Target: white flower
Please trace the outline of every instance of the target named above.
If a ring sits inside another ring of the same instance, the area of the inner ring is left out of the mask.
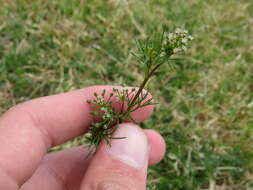
[[[183,30],[184,35],[185,34],[188,34],[188,31],[187,30]]]
[[[183,44],[187,44],[188,40],[188,38],[183,38],[182,41]]]
[[[171,33],[169,33],[167,37],[168,37],[168,40],[172,40],[173,38],[173,34]]]
[[[194,39],[193,36],[189,35],[188,38],[189,40],[193,40]]]
[[[187,50],[187,47],[186,46],[182,46],[182,51],[186,52],[185,51]]]
[[[179,53],[181,51],[180,48],[176,48],[174,49],[173,50],[174,53]]]

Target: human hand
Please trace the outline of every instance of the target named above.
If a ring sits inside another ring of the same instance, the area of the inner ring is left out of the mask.
[[[115,137],[126,137],[128,138],[117,140],[112,140],[110,148],[106,143],[102,142],[95,155],[87,159],[90,150],[81,147],[77,147],[49,154],[46,154],[49,148],[59,145],[85,133],[93,119],[90,113],[90,107],[85,101],[92,98],[94,92],[99,92],[105,89],[109,94],[113,86],[92,86],[84,89],[62,94],[35,99],[16,106],[5,113],[0,119],[0,189],[7,190],[52,190],[72,190],[125,189],[137,190],[145,189],[146,183],[147,167],[157,163],[162,159],[165,151],[165,144],[161,136],[156,132],[152,130],[143,130],[131,123],[125,123],[120,126],[115,133]],[[152,112],[153,106],[148,106],[137,110],[133,114],[133,118],[137,121],[143,121],[148,118]]]

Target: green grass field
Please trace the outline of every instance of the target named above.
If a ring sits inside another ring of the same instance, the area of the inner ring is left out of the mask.
[[[153,79],[149,85],[156,102],[160,102],[150,120],[141,125],[146,128],[153,128],[161,132],[167,143],[167,151],[165,159],[158,165],[150,168],[148,189],[175,190],[248,190],[253,189],[253,2],[249,0],[116,0],[87,1],[79,0],[28,0],[12,1],[0,0],[0,114],[15,104],[37,97],[70,91],[95,84],[138,85],[142,79],[141,68],[130,52],[136,50],[135,41],[149,36],[152,32],[163,29],[171,31],[178,27],[182,27],[188,30],[195,38],[183,62],[179,63],[178,72],[168,73],[165,66],[158,77]],[[81,143],[83,138],[79,138],[55,149],[67,148]]]

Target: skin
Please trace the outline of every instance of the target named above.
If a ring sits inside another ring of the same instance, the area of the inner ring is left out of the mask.
[[[49,189],[60,190],[64,189],[68,190],[91,189],[145,189],[147,166],[137,170],[129,167],[119,161],[113,160],[106,155],[104,149],[105,144],[101,143],[99,150],[92,158],[87,158],[88,150],[82,147],[78,147],[49,154],[47,154],[48,149],[61,144],[85,133],[94,118],[89,113],[91,108],[85,101],[93,98],[93,92],[101,93],[104,88],[109,94],[112,90],[113,86],[94,86],[71,92],[39,98],[18,105],[10,109],[0,117],[0,149],[1,153],[0,160],[0,189],[11,190],[28,190],[33,189],[40,190]],[[165,143],[161,136],[153,130],[145,130],[149,145],[148,165],[152,165],[157,163],[163,158],[165,150]],[[153,108],[151,105],[137,110],[132,115],[135,120],[140,122],[145,120],[151,115]],[[102,166],[99,160],[105,161]]]

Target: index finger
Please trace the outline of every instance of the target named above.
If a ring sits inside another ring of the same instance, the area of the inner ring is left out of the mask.
[[[113,86],[94,86],[71,92],[35,99],[19,105],[5,113],[0,119],[0,149],[1,153],[0,160],[0,174],[2,173],[11,178],[12,178],[13,183],[20,185],[26,181],[33,173],[44,155],[50,147],[63,143],[86,132],[93,119],[89,112],[90,112],[90,106],[85,102],[93,97],[94,92],[101,93],[104,88],[109,94],[112,90]],[[143,121],[152,113],[152,106],[147,106],[136,111],[133,115],[134,119],[138,121]]]

